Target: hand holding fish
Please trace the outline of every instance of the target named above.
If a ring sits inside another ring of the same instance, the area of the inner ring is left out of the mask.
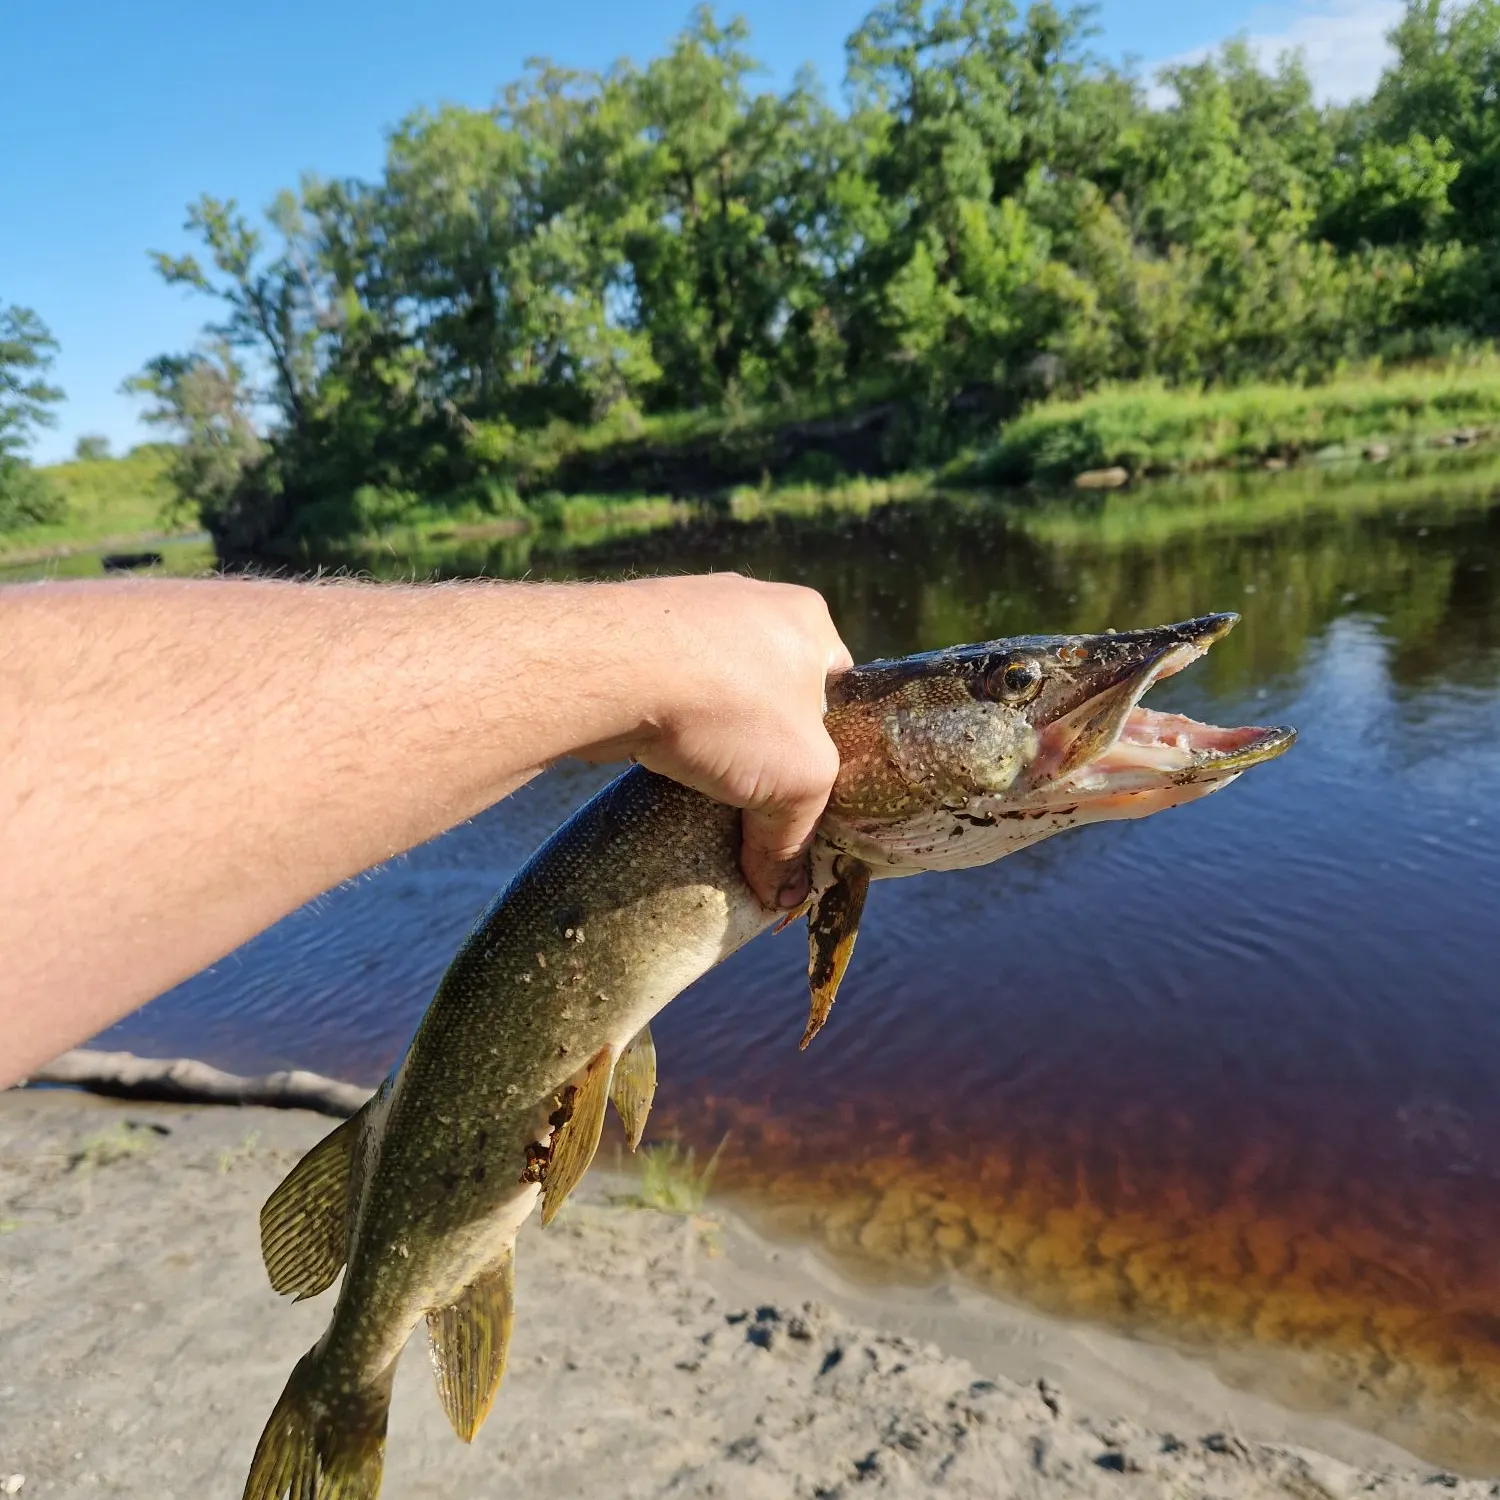
[[[804,855],[839,770],[839,755],[823,723],[826,682],[852,666],[852,658],[837,632],[821,595],[808,588],[752,581],[735,574],[642,581],[658,613],[643,620],[648,632],[633,644],[621,667],[639,680],[638,697],[647,719],[622,740],[584,752],[603,760],[629,755],[645,766],[744,812],[740,863],[747,882],[768,908],[795,908],[808,890]]]

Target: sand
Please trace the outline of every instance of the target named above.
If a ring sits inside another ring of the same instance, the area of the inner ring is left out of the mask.
[[[1500,1494],[1500,1485],[1438,1473],[1382,1439],[1227,1388],[1205,1367],[1175,1353],[947,1287],[919,1293],[851,1287],[806,1250],[769,1244],[712,1203],[709,1223],[623,1205],[624,1181],[595,1171],[550,1230],[527,1226],[518,1251],[518,1312],[509,1370],[491,1418],[471,1448],[455,1440],[439,1408],[422,1348],[408,1349],[396,1380],[384,1496],[556,1500],[587,1495],[822,1500],[871,1496],[1387,1496]],[[321,1332],[333,1297],[292,1305],[271,1293],[259,1264],[255,1213],[276,1180],[332,1122],[292,1111],[116,1104],[65,1091],[29,1090],[0,1095],[0,1496],[237,1497],[258,1432],[294,1361]]]

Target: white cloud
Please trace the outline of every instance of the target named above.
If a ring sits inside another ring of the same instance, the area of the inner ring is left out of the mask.
[[[1305,0],[1293,8],[1259,9],[1233,35],[1243,33],[1265,64],[1270,65],[1284,52],[1300,50],[1320,102],[1344,102],[1371,92],[1392,55],[1385,36],[1405,11],[1402,0]],[[1154,75],[1158,67],[1199,61],[1213,49],[1201,48],[1154,65],[1147,73]],[[1151,93],[1154,104],[1168,101],[1172,94],[1153,85]]]

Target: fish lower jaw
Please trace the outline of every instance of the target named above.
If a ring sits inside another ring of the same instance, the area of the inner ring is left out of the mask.
[[[1086,797],[1152,791],[1191,781],[1218,781],[1280,754],[1296,739],[1294,731],[1282,728],[1215,726],[1183,716],[1136,707],[1130,713],[1113,745],[1054,787],[1048,799],[1076,796]]]

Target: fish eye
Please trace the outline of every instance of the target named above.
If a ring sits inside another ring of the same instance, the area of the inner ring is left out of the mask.
[[[1043,680],[1043,670],[1039,661],[1032,657],[1020,657],[1009,659],[991,669],[986,680],[987,691],[992,698],[1013,705],[1029,702],[1040,690]]]

